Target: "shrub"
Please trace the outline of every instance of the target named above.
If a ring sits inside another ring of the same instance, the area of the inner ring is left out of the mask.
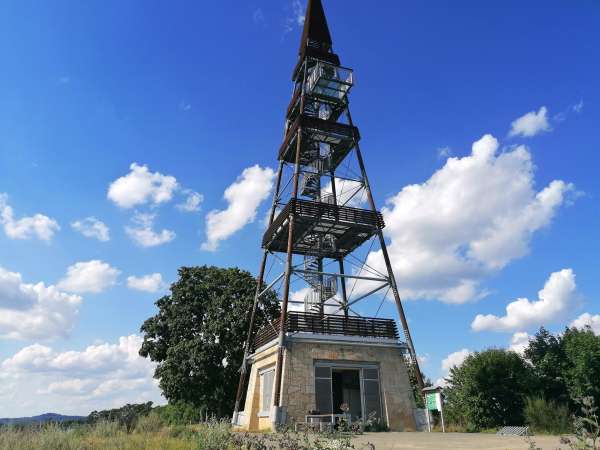
[[[569,410],[567,405],[559,404],[551,400],[546,400],[540,397],[530,397],[526,399],[524,411],[526,422],[534,432],[538,433],[561,434],[570,432],[571,430]]]
[[[203,417],[203,410],[189,403],[182,401],[171,403],[164,406],[156,407],[154,410],[159,416],[163,422],[169,425],[186,425],[201,422]]]
[[[231,434],[230,430],[231,426],[229,422],[223,420],[219,421],[215,420],[211,420],[199,426],[198,433],[198,450],[221,450],[226,448],[231,441]]]

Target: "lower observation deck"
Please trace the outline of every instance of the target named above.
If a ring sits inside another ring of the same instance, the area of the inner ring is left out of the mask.
[[[356,317],[347,317],[340,315],[322,315],[315,313],[288,311],[285,329],[286,333],[312,333],[322,335],[352,336],[379,339],[398,340],[398,331],[395,321],[391,319]],[[258,331],[254,339],[253,348],[255,350],[278,338],[280,319],[276,319],[271,325],[267,325]]]
[[[310,255],[332,258],[343,257],[364,243],[385,226],[381,213],[362,209],[306,200],[297,200],[291,199],[275,219],[263,236],[262,248],[275,252],[287,252],[289,221],[290,214],[294,212],[294,240],[292,250],[293,254]]]

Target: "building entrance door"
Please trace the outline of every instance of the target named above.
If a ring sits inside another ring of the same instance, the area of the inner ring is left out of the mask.
[[[340,408],[343,404],[347,405],[353,421],[358,420],[365,420],[371,418],[381,418],[381,397],[378,368],[371,365],[323,363],[315,365],[315,402],[319,414],[341,414],[345,412]]]
[[[343,413],[342,405],[346,405],[353,421],[361,419],[362,413],[361,388],[360,385],[360,369],[332,369],[332,396],[334,413],[339,414]]]

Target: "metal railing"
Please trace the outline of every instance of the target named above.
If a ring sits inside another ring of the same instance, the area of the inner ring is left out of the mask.
[[[287,314],[285,330],[290,333],[299,332],[305,332],[319,334],[354,336],[391,339],[397,340],[399,336],[395,321],[391,319],[374,318],[324,314],[308,312],[289,311]],[[278,318],[272,325],[267,325],[257,332],[254,341],[254,350],[272,341],[277,338],[280,322]]]

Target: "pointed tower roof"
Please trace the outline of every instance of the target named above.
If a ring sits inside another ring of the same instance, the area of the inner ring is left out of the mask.
[[[332,45],[332,42],[321,0],[308,0],[302,36],[300,45],[299,54],[302,55],[309,44],[310,41],[311,45],[318,45],[322,50],[329,51]]]
[[[300,44],[299,53],[299,60],[294,70],[293,79],[295,79],[304,59],[309,57],[324,61],[336,65],[340,65],[340,61],[338,56],[332,52],[332,41],[321,0],[308,0],[303,31]]]

